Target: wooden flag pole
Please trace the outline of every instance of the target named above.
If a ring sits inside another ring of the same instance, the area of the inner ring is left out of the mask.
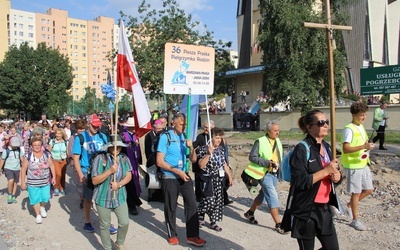
[[[115,125],[112,129],[112,134],[114,134],[114,143],[113,141],[114,147],[114,155],[113,153],[114,163],[118,164],[117,153],[117,145],[116,147],[117,141],[117,135],[118,127],[117,129],[118,119],[118,112],[119,94],[119,87],[116,87],[115,104],[115,119],[114,121]],[[116,191],[113,191],[113,198],[115,201],[116,197]],[[116,182],[116,174],[114,173],[113,177],[113,181]]]
[[[311,23],[305,22],[304,25],[305,27],[314,28],[325,28],[326,30],[327,45],[328,53],[328,63],[329,81],[330,103],[330,110],[331,136],[332,158],[335,159],[336,157],[336,134],[335,105],[335,99],[334,76],[334,63],[332,43],[333,39],[333,29],[344,30],[348,30],[348,31],[352,30],[352,26],[348,26],[332,25],[331,23],[330,4],[330,0],[325,0],[325,12],[327,20],[327,24]]]

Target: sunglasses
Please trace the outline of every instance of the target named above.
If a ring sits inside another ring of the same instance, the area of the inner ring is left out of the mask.
[[[313,124],[310,125],[318,125],[319,127],[323,127],[326,123],[329,127],[329,120],[328,119],[326,120],[321,120],[317,121],[317,123]]]

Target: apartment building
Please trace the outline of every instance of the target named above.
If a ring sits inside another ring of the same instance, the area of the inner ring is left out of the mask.
[[[9,0],[0,0],[0,41],[0,60],[3,60],[4,55],[10,46],[28,42],[30,46],[35,48],[38,43],[45,42],[48,47],[58,49],[60,53],[68,56],[70,63],[73,68],[74,79],[71,91],[74,100],[80,100],[85,94],[85,88],[90,87],[96,90],[96,95],[99,99],[103,97],[101,90],[100,85],[107,82],[107,74],[108,70],[112,70],[112,63],[107,58],[108,53],[112,51],[113,48],[117,48],[118,36],[118,27],[115,23],[113,18],[101,16],[91,20],[85,20],[68,17],[68,11],[54,8],[50,8],[44,13],[36,13],[12,9]]]

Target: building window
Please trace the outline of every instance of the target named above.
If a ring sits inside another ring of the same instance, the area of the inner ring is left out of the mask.
[[[82,36],[86,36],[86,32],[82,32]]]
[[[45,34],[41,34],[43,35],[41,36],[43,40],[47,37],[46,36]]]
[[[28,25],[28,30],[33,30],[33,25]]]
[[[19,33],[19,36],[23,36],[24,34],[21,30]]]
[[[74,32],[75,37],[78,33],[77,31],[74,31]]]
[[[82,57],[86,57],[86,53],[82,53]]]
[[[32,23],[33,22],[33,18],[32,17],[28,17],[28,22]]]
[[[368,14],[365,16],[366,19],[365,24],[364,45],[364,60],[369,61],[371,60],[371,44],[369,24],[369,19]],[[367,12],[368,13],[368,10]]]
[[[23,24],[19,24],[19,28],[22,29],[23,29]]]
[[[33,36],[34,38],[33,33],[30,33],[28,34],[29,38],[33,38]]]

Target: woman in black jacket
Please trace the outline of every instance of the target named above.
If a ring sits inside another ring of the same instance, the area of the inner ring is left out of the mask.
[[[337,159],[331,159],[331,152],[330,145],[323,139],[328,135],[329,129],[329,122],[324,113],[318,110],[312,110],[300,118],[298,122],[299,127],[307,137],[303,140],[308,144],[308,150],[301,142],[296,146],[290,159],[291,171],[291,183],[286,212],[281,226],[287,231],[292,231],[291,236],[297,239],[299,245],[299,249],[314,249],[315,241],[316,236],[321,243],[323,249],[339,249],[337,236],[333,222],[332,215],[329,205],[338,206],[334,186],[341,179]]]

